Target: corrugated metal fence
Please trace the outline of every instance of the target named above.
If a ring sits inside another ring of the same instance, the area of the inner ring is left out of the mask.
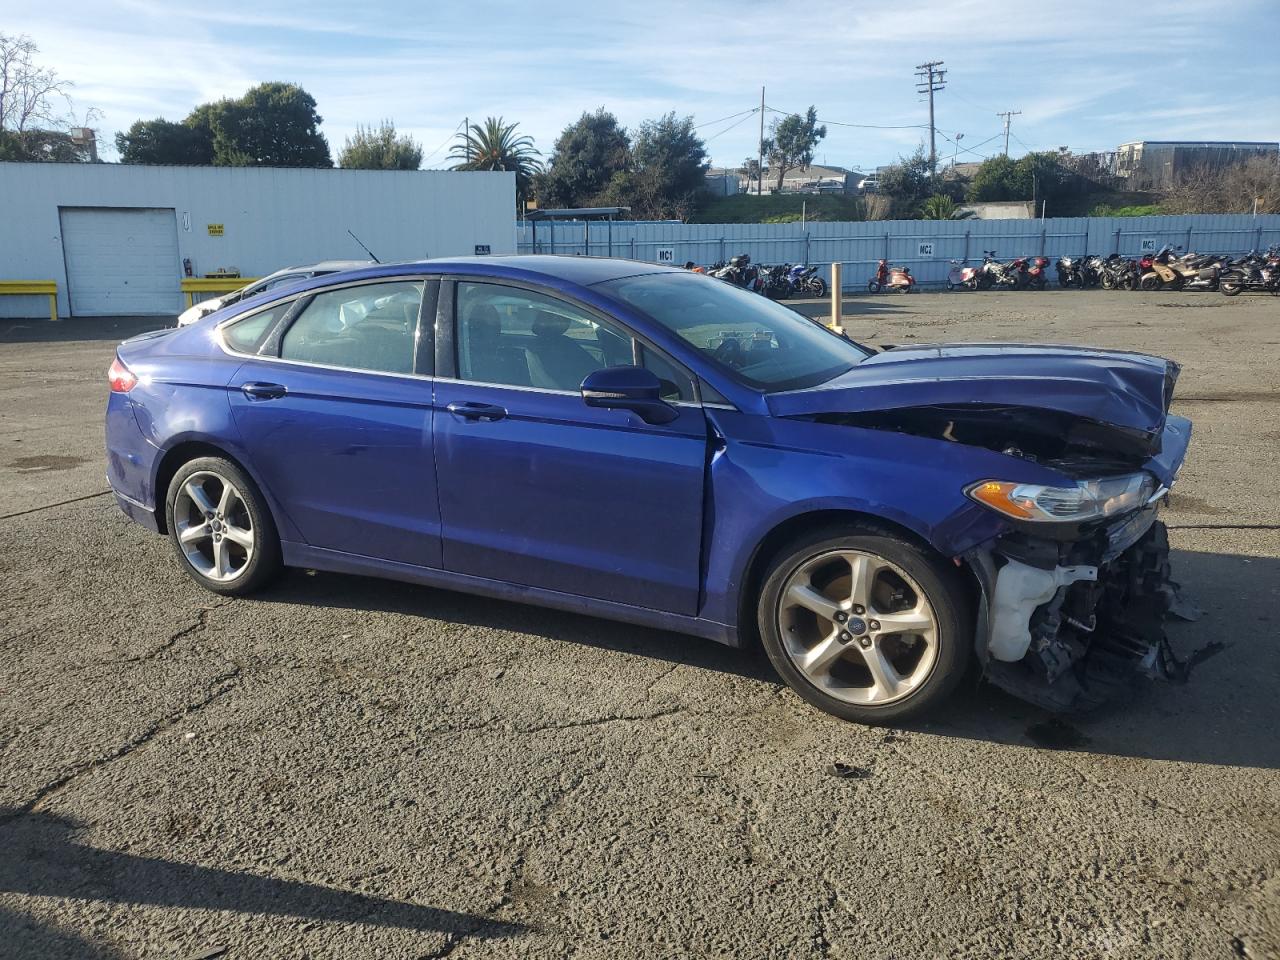
[[[684,224],[673,222],[542,222],[537,229],[537,252],[620,257],[681,265],[690,260],[706,266],[744,252],[761,264],[792,263],[820,264],[828,274],[831,262],[845,263],[845,287],[861,287],[880,258],[909,266],[921,283],[943,283],[951,260],[979,262],[985,250],[994,250],[1000,259],[1042,255],[1053,259],[1066,255],[1119,253],[1130,257],[1167,244],[1201,252],[1241,254],[1280,243],[1280,215],[1198,215],[1130,218],[1059,218],[1036,220],[817,222],[805,224]],[[533,253],[533,230],[530,222],[517,222],[518,252]]]

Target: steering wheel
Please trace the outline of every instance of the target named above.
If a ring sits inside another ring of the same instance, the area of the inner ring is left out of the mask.
[[[729,338],[722,341],[712,354],[715,359],[729,366],[738,367],[742,365],[744,358],[744,352],[741,344],[737,339]]]

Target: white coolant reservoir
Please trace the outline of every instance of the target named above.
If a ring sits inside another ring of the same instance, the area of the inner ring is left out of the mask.
[[[1097,568],[1093,566],[1056,567],[1048,570],[1030,566],[1010,559],[998,572],[992,605],[991,626],[988,648],[990,655],[997,660],[1015,662],[1024,657],[1030,645],[1029,619],[1036,608],[1051,599],[1059,587],[1081,580],[1097,580]]]

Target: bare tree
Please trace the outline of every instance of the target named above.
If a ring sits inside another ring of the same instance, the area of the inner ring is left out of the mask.
[[[1275,157],[1256,156],[1224,168],[1196,167],[1184,174],[1167,193],[1161,204],[1162,209],[1172,213],[1253,213],[1268,213],[1280,212],[1280,164]]]
[[[48,130],[65,128],[73,119],[69,90],[72,84],[59,78],[54,70],[38,66],[34,60],[39,48],[27,35],[12,36],[0,33],[0,131],[20,135],[36,129]]]

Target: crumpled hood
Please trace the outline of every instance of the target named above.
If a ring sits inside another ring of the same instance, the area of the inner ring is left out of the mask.
[[[780,417],[878,411],[926,407],[984,406],[1017,407],[1054,411],[1120,429],[1154,453],[1158,451],[1173,389],[1180,367],[1174,362],[1149,355],[1056,345],[965,343],[897,347],[871,356],[839,378],[813,388],[768,395],[770,411]]]

